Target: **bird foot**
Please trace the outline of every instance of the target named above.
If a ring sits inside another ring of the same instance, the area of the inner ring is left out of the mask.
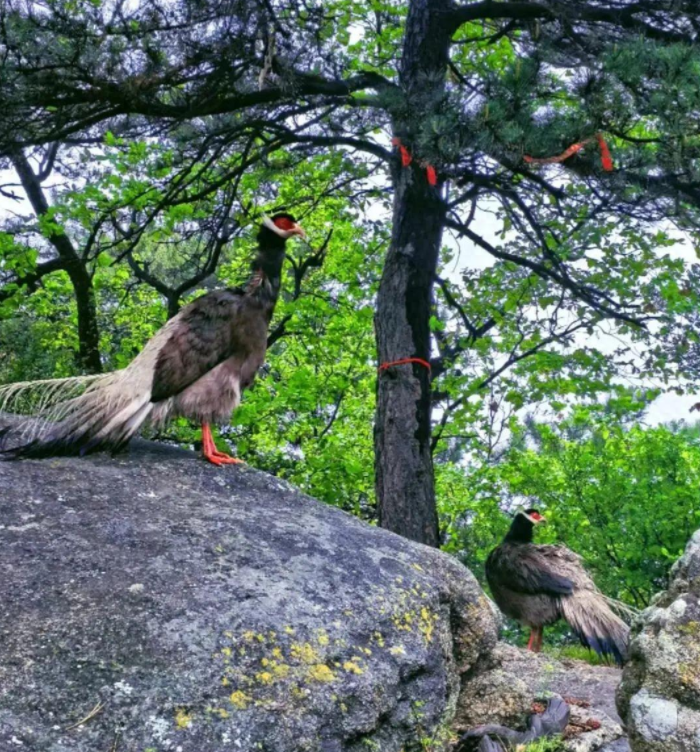
[[[218,450],[214,441],[209,424],[203,422],[202,427],[202,450],[204,459],[214,465],[219,466],[226,464],[246,464],[241,460]]]
[[[207,461],[217,466],[228,464],[245,464],[244,461],[219,451],[216,450],[212,452],[204,452],[203,455]]]

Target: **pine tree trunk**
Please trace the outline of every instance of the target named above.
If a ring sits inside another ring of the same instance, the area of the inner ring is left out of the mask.
[[[405,168],[398,159],[394,171],[394,198],[392,238],[379,289],[375,322],[377,346],[380,364],[414,356],[429,362],[431,341],[429,324],[433,303],[433,288],[442,236],[444,208],[438,189],[429,184],[418,154],[413,153],[414,161]],[[430,371],[420,363],[390,367],[378,375],[375,433],[376,484],[380,525],[408,538],[434,546],[440,545],[432,460],[430,448],[431,430]],[[449,19],[450,4],[444,0],[412,0],[409,10],[400,77],[407,104],[405,115],[394,119],[394,134],[413,152],[414,138],[420,125],[435,109],[443,94],[451,30]]]

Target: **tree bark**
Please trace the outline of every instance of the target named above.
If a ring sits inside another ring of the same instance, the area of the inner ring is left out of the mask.
[[[78,364],[81,370],[91,373],[101,373],[103,369],[100,356],[99,341],[99,330],[97,320],[97,305],[91,276],[85,265],[79,260],[66,264],[66,271],[72,284],[76,303],[77,315],[79,348],[78,355]]]
[[[66,271],[73,287],[77,311],[79,348],[77,358],[80,369],[92,373],[102,373],[102,367],[99,346],[99,330],[97,320],[97,308],[92,278],[83,259],[77,251],[69,237],[61,230],[56,230],[46,237],[56,251],[60,260],[60,267]],[[41,185],[41,179],[34,171],[23,152],[19,151],[11,155],[11,160],[29,201],[37,218],[44,216],[49,210],[49,205]]]
[[[430,362],[431,340],[429,323],[433,305],[433,289],[442,237],[445,210],[439,187],[430,186],[419,154],[413,153],[414,140],[423,122],[436,110],[444,93],[451,30],[450,3],[445,0],[412,0],[409,8],[400,74],[401,87],[405,97],[403,112],[393,118],[394,135],[412,152],[413,162],[405,168],[397,157],[393,173],[394,193],[392,238],[379,288],[375,321],[376,339],[380,365],[412,356]],[[378,374],[375,433],[376,484],[380,525],[408,538],[433,546],[440,545],[431,452],[431,382],[429,369],[419,363],[389,367]]]

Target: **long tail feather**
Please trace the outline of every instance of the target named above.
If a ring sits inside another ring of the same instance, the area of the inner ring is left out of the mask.
[[[10,459],[51,456],[62,454],[83,454],[100,449],[116,449],[128,441],[139,429],[148,416],[151,407],[148,380],[138,376],[132,368],[103,375],[10,384],[0,387],[0,411],[12,415],[13,419],[0,436],[0,459]]]
[[[10,413],[39,415],[47,409],[58,405],[84,393],[90,385],[105,378],[102,374],[58,379],[42,380],[12,383],[0,386],[0,413]]]
[[[562,598],[561,605],[563,616],[575,632],[584,646],[593,650],[602,657],[611,658],[620,666],[626,661],[629,635],[629,627],[611,609],[602,595],[594,590],[581,590],[571,596]]]
[[[623,602],[603,594],[599,593],[601,596],[614,612],[631,619],[638,615],[639,611],[636,609]]]

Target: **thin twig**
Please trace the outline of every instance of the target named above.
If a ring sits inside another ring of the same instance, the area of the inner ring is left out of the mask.
[[[84,718],[72,724],[64,729],[65,732],[84,724],[88,722],[98,715],[104,708],[104,703],[100,700],[88,713]]]

